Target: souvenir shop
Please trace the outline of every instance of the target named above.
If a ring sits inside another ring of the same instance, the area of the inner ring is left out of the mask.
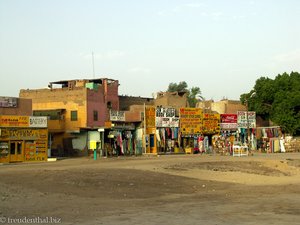
[[[47,117],[23,116],[10,116],[2,115],[0,118],[0,163],[21,162],[47,161],[48,157],[48,138]]]
[[[155,110],[155,117],[156,139],[156,144],[157,152],[160,153],[179,153],[179,145],[178,141],[179,131],[179,119],[180,118],[176,117],[176,112],[175,108],[171,108],[167,107],[157,106]]]
[[[159,153],[171,153],[173,152],[178,153],[179,149],[178,137],[179,128],[177,127],[163,127],[156,129],[156,133],[157,147]]]
[[[271,127],[257,127],[256,130],[256,135],[257,149],[262,152],[271,153],[285,152],[285,149],[283,143],[283,135],[280,127],[278,126],[273,126]]]
[[[217,152],[224,153],[232,153],[232,147],[234,142],[236,138],[236,131],[230,130],[225,130],[221,129],[220,134],[214,135],[213,138],[212,143],[214,148]]]
[[[131,155],[135,154],[135,146],[134,135],[135,125],[132,123],[124,123],[120,124],[115,122],[113,127],[109,129],[105,129],[105,153],[109,156]]]
[[[200,108],[180,108],[180,123],[179,146],[183,149],[185,153],[197,153],[205,151],[203,145],[204,139],[202,135],[202,120],[203,116],[202,111]]]
[[[232,147],[234,143],[237,139],[236,140],[237,130],[237,114],[220,114],[220,135],[214,138],[214,145],[215,145],[217,149],[222,149],[220,150],[224,152],[228,152],[231,154],[233,149]]]

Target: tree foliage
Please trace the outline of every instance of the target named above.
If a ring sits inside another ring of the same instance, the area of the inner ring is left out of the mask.
[[[254,110],[257,114],[262,116],[265,119],[269,119],[278,125],[282,127],[285,132],[292,134],[300,134],[300,74],[297,72],[292,72],[289,74],[285,73],[277,75],[274,80],[269,78],[263,77],[259,78],[256,82],[254,88],[248,93],[242,94],[240,97],[241,102],[249,104],[248,105],[249,110]]]
[[[171,83],[169,84],[168,89],[167,91],[170,92],[186,92],[184,91],[188,92],[188,86],[186,82],[184,81],[180,81],[182,82],[177,83],[179,84],[175,83]]]
[[[177,84],[178,83],[170,83],[168,87],[168,92],[185,92],[187,93],[187,97],[188,101],[190,107],[195,107],[198,101],[204,99],[201,94],[201,91],[199,87],[193,87],[189,89],[187,83],[184,81],[182,81]]]

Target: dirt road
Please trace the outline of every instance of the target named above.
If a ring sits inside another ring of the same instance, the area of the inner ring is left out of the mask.
[[[263,224],[280,224],[284,225],[299,224],[300,218],[300,154],[257,154],[247,157],[240,157],[209,155],[143,156],[139,157],[102,158],[95,161],[90,158],[81,158],[60,160],[56,162],[0,165],[0,224],[29,224],[35,222],[42,224],[102,224],[106,225],[161,224],[202,224],[207,225],[214,224]]]

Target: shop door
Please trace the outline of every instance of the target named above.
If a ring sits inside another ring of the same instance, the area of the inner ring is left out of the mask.
[[[21,141],[11,141],[10,144],[10,162],[20,162],[24,160],[23,147],[23,142]]]

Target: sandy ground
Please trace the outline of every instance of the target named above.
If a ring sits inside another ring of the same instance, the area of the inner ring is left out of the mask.
[[[102,158],[95,160],[88,158],[65,159],[54,162],[40,163],[25,163],[0,165],[0,224],[28,224],[33,223],[38,224],[102,224],[106,225],[159,224],[201,224],[205,225],[228,224],[261,224],[281,224],[285,225],[299,224],[300,218],[300,154],[257,154],[247,157],[240,157],[209,155],[181,155]]]

